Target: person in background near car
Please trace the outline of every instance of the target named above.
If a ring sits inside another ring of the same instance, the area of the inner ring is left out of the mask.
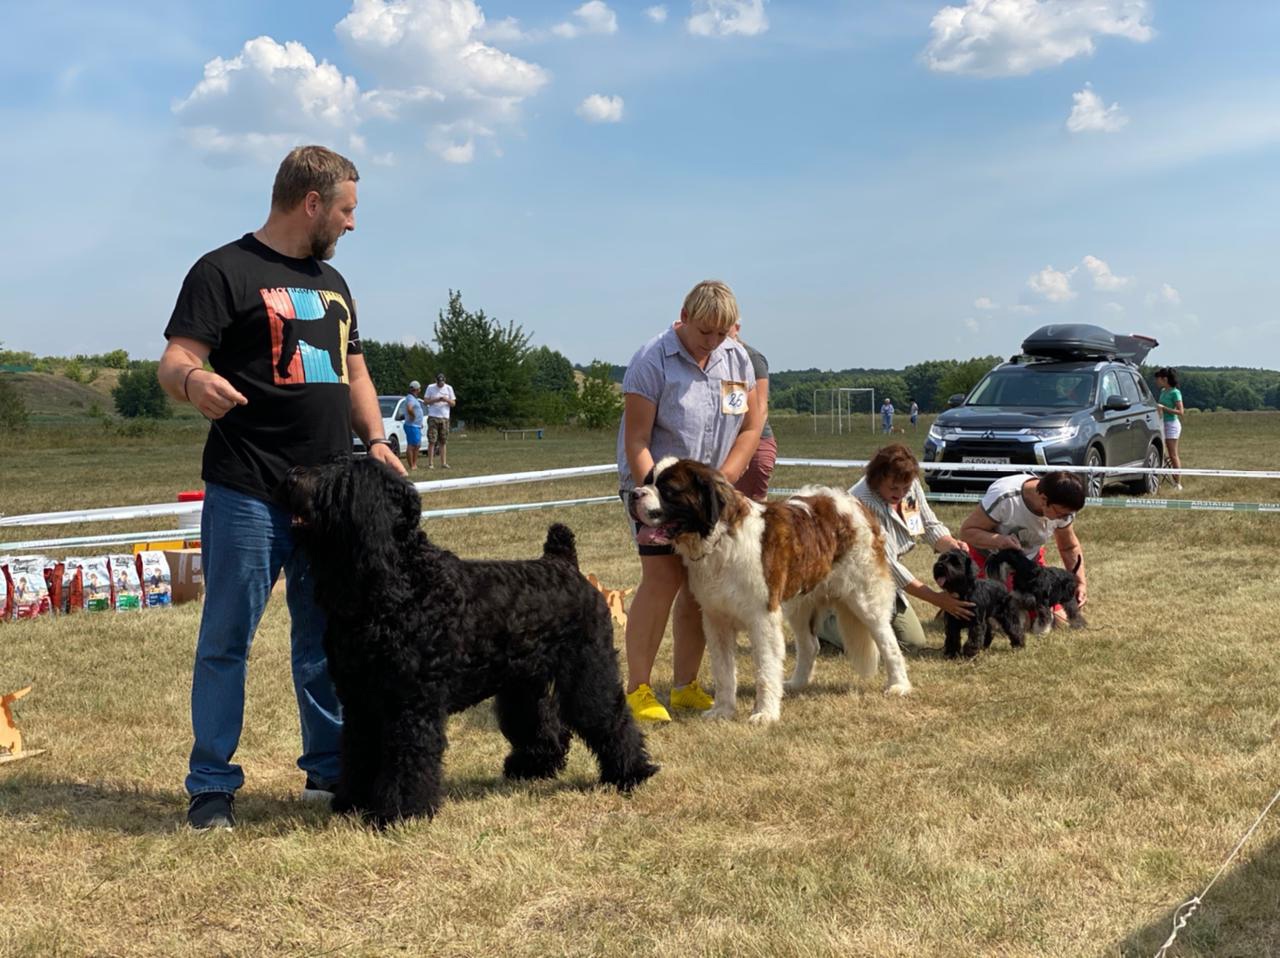
[[[452,386],[446,384],[444,372],[438,372],[436,378],[436,383],[427,388],[424,398],[427,404],[428,426],[428,469],[434,469],[435,458],[438,450],[443,469],[449,469],[446,450],[450,423],[451,410],[456,404],[456,396]]]
[[[893,426],[893,419],[895,410],[890,398],[886,396],[883,401],[881,409],[882,423],[882,432],[885,434],[891,434]]]
[[[187,779],[189,825],[198,829],[234,827],[233,796],[245,781],[241,767],[232,763],[242,732],[248,652],[274,583],[284,569],[291,626],[291,661],[304,750],[297,764],[306,774],[303,800],[330,800],[340,767],[341,713],[323,649],[325,619],[315,602],[307,556],[295,546],[291,515],[273,498],[288,471],[350,453],[353,427],[372,457],[402,476],[405,470],[384,436],[380,407],[363,356],[351,294],[342,276],[328,263],[340,238],[355,227],[358,173],[351,161],[321,146],[303,146],[290,151],[276,174],[268,219],[259,230],[203,256],[188,272],[165,332],[167,340],[157,377],[171,399],[192,404],[212,425],[204,448],[202,476],[206,484],[200,534],[205,595],[196,648],[191,700],[194,740]],[[301,343],[312,347],[304,358]]]
[[[1044,545],[1051,537],[1055,540],[1064,568],[1075,573],[1077,601],[1082,608],[1087,602],[1087,581],[1082,547],[1074,530],[1074,517],[1085,505],[1085,485],[1075,474],[1055,470],[1039,478],[1029,474],[1009,475],[993,482],[979,503],[961,526],[959,538],[969,546],[969,551],[981,571],[985,569],[987,555],[1006,548],[1017,549],[1044,566]]]
[[[903,565],[901,559],[914,548],[917,539],[922,537],[938,553],[964,547],[936,517],[926,499],[919,477],[919,462],[904,444],[894,443],[878,450],[868,464],[864,475],[849,491],[875,515],[884,534],[886,557],[898,591],[891,625],[900,645],[920,648],[926,644],[922,624],[905,596],[911,595],[961,619],[971,619],[973,604],[925,585]],[[836,616],[828,611],[818,630],[818,639],[843,648]]]
[[[1182,394],[1178,386],[1178,378],[1175,368],[1163,367],[1154,374],[1155,381],[1160,390],[1157,407],[1162,414],[1167,459],[1169,467],[1173,469],[1180,469],[1181,465],[1179,450],[1180,439],[1185,411]],[[1172,485],[1175,490],[1181,490],[1180,473],[1175,473],[1172,477]]]
[[[638,522],[630,512],[630,493],[648,480],[657,462],[667,456],[689,457],[718,468],[732,484],[741,479],[760,440],[764,416],[756,395],[754,372],[748,352],[728,335],[739,320],[738,304],[730,288],[721,281],[701,281],[686,295],[678,322],[642,346],[630,360],[623,381],[624,411],[616,445],[619,491],[641,562],[641,577],[629,610],[624,640],[627,665],[627,703],[637,720],[670,722],[670,714],[651,689],[651,674],[670,616],[673,636],[673,685],[669,701],[672,708],[708,710],[714,702],[696,681],[705,645],[701,609],[685,587],[685,568],[667,536]]]
[[[911,425],[914,431],[917,428],[919,412],[919,407],[915,400],[911,400],[909,412]]]
[[[408,468],[411,472],[416,469],[422,435],[422,428],[424,420],[424,413],[423,406],[418,397],[420,389],[420,384],[416,379],[409,383],[408,392],[404,401],[404,426],[406,441]]]
[[[762,354],[740,339],[740,321],[732,328],[731,335],[747,352],[752,364],[755,381],[757,401],[762,410],[764,424],[760,441],[745,471],[735,484],[736,488],[749,498],[759,502],[766,502],[769,481],[777,459],[777,442],[768,422],[769,370],[767,359]]]

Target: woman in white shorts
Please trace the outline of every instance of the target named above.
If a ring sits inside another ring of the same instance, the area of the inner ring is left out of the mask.
[[[1170,469],[1180,469],[1179,443],[1185,410],[1176,372],[1173,368],[1165,367],[1156,371],[1154,378],[1160,391],[1158,399],[1157,408],[1162,415],[1167,459]],[[1181,491],[1180,474],[1175,472],[1172,477],[1173,488]]]

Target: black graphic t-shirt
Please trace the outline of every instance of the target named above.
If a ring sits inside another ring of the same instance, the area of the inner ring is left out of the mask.
[[[209,364],[247,398],[247,405],[235,407],[211,425],[203,456],[202,478],[269,501],[290,466],[315,464],[351,449],[351,417],[347,355],[362,353],[350,291],[339,272],[315,258],[296,259],[277,253],[249,234],[200,258],[187,275],[164,336],[190,338],[210,346]]]

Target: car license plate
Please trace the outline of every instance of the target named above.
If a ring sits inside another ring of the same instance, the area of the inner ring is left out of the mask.
[[[963,463],[986,464],[1010,464],[1010,457],[991,457],[969,456],[965,456],[961,458]]]

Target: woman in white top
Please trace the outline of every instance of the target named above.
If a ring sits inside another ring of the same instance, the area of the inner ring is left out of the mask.
[[[922,647],[926,644],[921,622],[904,596],[911,595],[962,619],[971,619],[973,604],[924,584],[902,564],[901,559],[922,538],[938,553],[965,548],[936,517],[926,500],[919,478],[919,462],[905,445],[897,443],[881,448],[869,462],[864,476],[849,491],[874,513],[884,535],[887,559],[898,590],[896,609],[891,625],[900,645]],[[828,616],[819,631],[819,637],[832,644],[842,645],[834,616]]]

